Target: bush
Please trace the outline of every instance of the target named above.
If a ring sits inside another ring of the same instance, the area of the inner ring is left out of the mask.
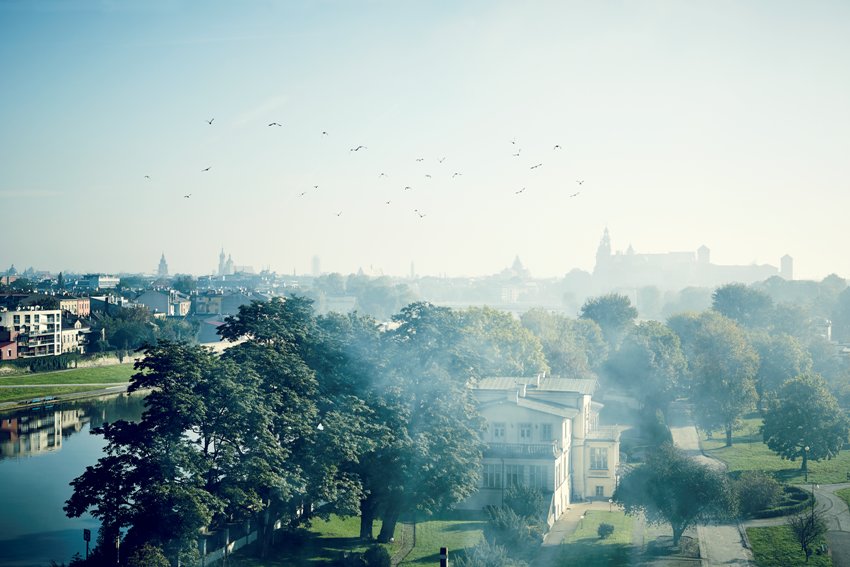
[[[504,499],[505,505],[515,512],[517,515],[537,521],[542,519],[546,512],[547,503],[542,491],[536,488],[521,486],[511,486],[505,493]]]
[[[367,567],[391,567],[391,558],[389,552],[384,547],[376,545],[366,550],[363,554],[363,559]]]
[[[512,549],[524,550],[542,543],[543,535],[542,530],[536,525],[530,525],[526,518],[518,515],[511,509],[505,506],[488,506],[484,509],[490,517],[485,532],[485,537],[492,543],[498,543]]]
[[[611,524],[603,522],[598,525],[597,533],[601,539],[605,539],[611,535],[612,535],[616,528]]]
[[[452,564],[456,567],[528,567],[526,562],[510,558],[505,548],[501,546],[483,540],[469,550],[463,555],[453,559]]]
[[[783,499],[777,506],[756,512],[752,514],[752,518],[769,518],[783,516],[798,513],[812,506],[812,500],[813,496],[807,491],[801,488],[794,486],[783,486]]]
[[[782,485],[771,476],[761,471],[747,471],[742,473],[734,485],[735,487],[741,513],[748,516],[774,507],[780,502],[783,494]]]

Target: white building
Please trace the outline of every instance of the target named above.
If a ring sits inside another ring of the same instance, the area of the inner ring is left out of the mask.
[[[591,399],[597,383],[593,380],[557,378],[540,376],[535,379],[504,377],[482,379],[474,390],[480,413],[487,421],[484,439],[487,444],[478,491],[459,506],[466,509],[479,509],[487,505],[501,505],[506,489],[513,485],[522,485],[540,488],[551,501],[546,519],[551,526],[573,501],[592,499],[608,500],[616,489],[619,460],[619,431],[615,428],[599,428],[598,413],[602,406]]]
[[[53,356],[61,354],[62,311],[58,309],[53,310],[43,309],[38,306],[19,307],[14,310],[0,310],[0,327],[9,331],[13,331],[17,342],[17,357]]]

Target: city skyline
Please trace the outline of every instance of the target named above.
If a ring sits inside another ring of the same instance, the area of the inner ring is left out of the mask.
[[[837,1],[806,5],[789,2],[593,3],[395,2],[192,3],[164,0],[149,2],[7,2],[0,5],[0,53],[7,85],[0,95],[0,208],[11,244],[0,256],[0,267],[119,273],[154,272],[163,251],[172,273],[212,274],[222,244],[238,264],[308,275],[315,255],[326,272],[352,273],[371,266],[389,275],[408,275],[412,261],[421,275],[477,276],[498,273],[518,255],[534,277],[561,277],[574,268],[591,272],[602,229],[610,228],[614,249],[646,252],[693,251],[706,244],[719,265],[778,264],[785,253],[795,258],[795,279],[821,279],[831,273],[850,276],[850,258],[840,250],[849,173],[844,154],[850,140],[850,78],[843,68],[850,51],[850,6]]]

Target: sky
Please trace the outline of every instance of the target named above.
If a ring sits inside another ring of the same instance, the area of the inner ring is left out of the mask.
[[[34,267],[51,271],[154,272],[163,252],[173,273],[207,274],[216,270],[222,247],[239,264],[286,273],[310,273],[314,255],[325,272],[410,274],[468,276],[497,273],[519,256],[534,277],[559,277],[575,268],[591,270],[603,228],[609,228],[614,249],[642,252],[693,251],[706,244],[717,264],[778,264],[784,253],[795,258],[795,277],[819,279],[831,273],[850,277],[850,256],[844,249],[850,193],[850,3],[842,1],[498,1],[356,1],[0,0],[0,221],[6,240],[0,251],[0,269]]]

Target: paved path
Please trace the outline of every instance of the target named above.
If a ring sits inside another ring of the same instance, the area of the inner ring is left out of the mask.
[[[700,551],[704,565],[747,566],[751,565],[752,555],[750,551],[746,546],[741,532],[742,528],[737,524],[709,526],[698,526],[697,533],[699,537]],[[689,406],[683,403],[675,402],[670,408],[669,423],[674,443],[678,447],[694,458],[715,468],[725,469],[725,464],[715,459],[703,455],[699,445],[698,433],[693,423]]]
[[[606,511],[610,508],[607,502],[572,503],[555,523],[546,535],[540,550],[532,563],[532,567],[549,567],[556,565],[561,543],[577,529],[586,511],[593,509]]]

